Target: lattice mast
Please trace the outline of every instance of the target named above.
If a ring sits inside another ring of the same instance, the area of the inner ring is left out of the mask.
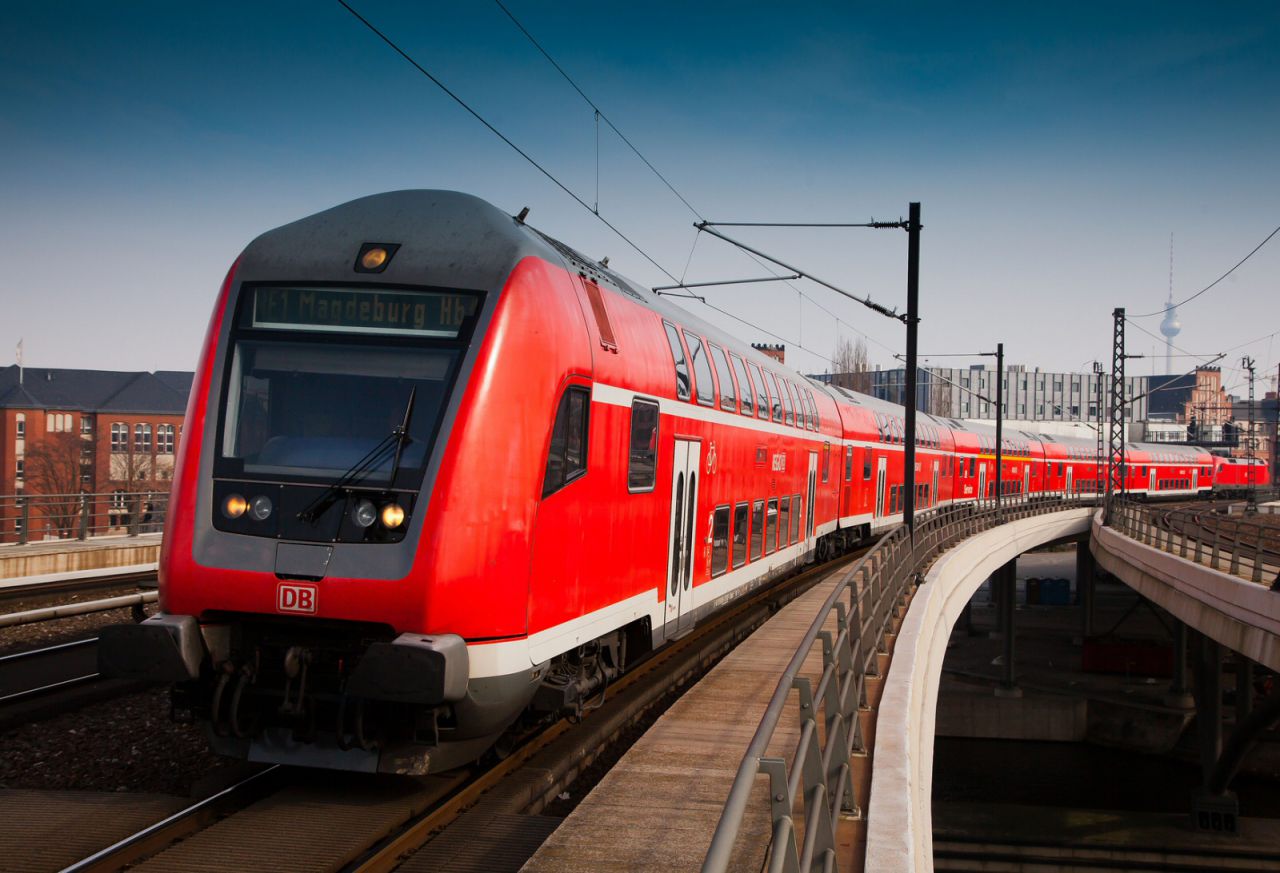
[[[1123,497],[1125,482],[1125,310],[1122,306],[1113,310],[1113,354],[1111,372],[1109,415],[1109,439],[1107,463],[1107,495],[1108,515],[1114,500]]]
[[[1244,356],[1241,361],[1242,368],[1248,373],[1248,434],[1246,439],[1247,465],[1246,471],[1248,491],[1245,514],[1255,514],[1257,510],[1255,458],[1256,449],[1254,404],[1255,400],[1255,362],[1252,357]]]

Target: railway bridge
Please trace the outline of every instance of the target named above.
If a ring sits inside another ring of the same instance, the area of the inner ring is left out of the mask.
[[[1251,712],[1236,712],[1236,733],[1223,742],[1221,667],[1224,648],[1276,669],[1280,602],[1270,588],[1280,562],[1246,525],[1193,528],[1177,514],[1116,502],[1108,520],[1101,506],[1026,502],[971,514],[941,512],[921,522],[913,543],[903,531],[793,603],[722,662],[651,729],[549,838],[524,870],[590,870],[607,856],[613,869],[736,869],[916,871],[934,867],[931,797],[937,703],[949,638],[975,592],[988,578],[1008,608],[1001,608],[1007,680],[996,687],[996,695],[1020,695],[1014,676],[1013,567],[1020,553],[1072,539],[1089,547],[1077,549],[1078,591],[1087,617],[1096,564],[1178,619],[1177,650],[1194,641],[1204,786],[1194,808],[1201,827],[1220,834],[1235,827],[1237,811],[1226,786],[1252,740],[1280,716],[1279,696],[1268,699]],[[1173,689],[1186,691],[1185,658],[1176,658]]]

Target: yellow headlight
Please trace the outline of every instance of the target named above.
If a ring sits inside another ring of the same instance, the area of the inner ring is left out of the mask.
[[[225,516],[231,519],[235,519],[240,517],[245,513],[248,508],[248,502],[241,494],[230,494],[225,499],[222,507]]]
[[[395,503],[391,503],[384,506],[381,511],[381,520],[383,525],[389,529],[394,529],[400,526],[403,522],[405,517],[405,513],[402,507]]]
[[[388,260],[388,251],[384,248],[377,247],[367,250],[361,257],[361,264],[364,269],[370,270],[374,270],[382,266]]]

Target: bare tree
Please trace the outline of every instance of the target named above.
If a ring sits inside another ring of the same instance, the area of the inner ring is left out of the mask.
[[[32,502],[32,509],[38,509],[59,536],[68,536],[76,529],[81,511],[81,502],[78,496],[81,487],[83,442],[79,435],[71,433],[50,433],[26,450],[24,458],[27,495],[40,495],[43,499]]]
[[[846,336],[839,336],[833,358],[834,369],[833,383],[840,387],[869,394],[872,388],[868,354],[865,340],[859,336],[855,343]]]

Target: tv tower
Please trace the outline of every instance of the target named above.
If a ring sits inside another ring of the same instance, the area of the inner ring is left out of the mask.
[[[1166,374],[1173,374],[1172,360],[1172,339],[1180,333],[1182,326],[1178,318],[1176,307],[1173,302],[1173,233],[1170,238],[1169,271],[1169,286],[1166,312],[1159,329],[1166,339]]]

